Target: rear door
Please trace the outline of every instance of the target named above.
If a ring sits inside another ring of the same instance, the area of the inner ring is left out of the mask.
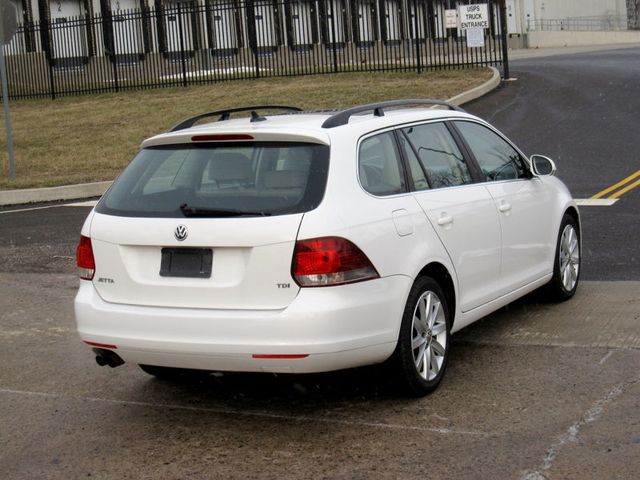
[[[282,309],[291,303],[299,289],[291,277],[291,260],[299,226],[305,212],[316,207],[323,197],[328,167],[328,147],[323,145],[275,142],[256,142],[249,144],[175,145],[144,149],[121,175],[97,206],[90,231],[96,264],[95,287],[102,298],[108,302],[150,306],[231,309]]]
[[[422,169],[427,178],[427,183],[422,190],[416,191],[415,196],[446,249],[456,270],[461,309],[468,311],[496,298],[498,294],[499,285],[501,241],[500,226],[492,197],[483,185],[475,183],[470,168],[447,127],[442,121],[407,127],[400,131],[401,142],[412,170]]]

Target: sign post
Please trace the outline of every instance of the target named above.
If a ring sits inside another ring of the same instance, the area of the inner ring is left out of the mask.
[[[507,36],[508,32],[507,19],[506,0],[502,0],[499,3],[499,14],[501,29],[502,52],[503,70],[503,76],[506,81],[510,80],[510,75],[509,64],[508,51]]]
[[[16,177],[15,159],[13,145],[13,137],[10,118],[9,102],[8,98],[9,96],[4,53],[4,46],[10,42],[17,29],[17,19],[15,6],[8,0],[0,0],[0,74],[2,86],[2,90],[3,104],[5,116],[5,125],[7,140],[7,148],[9,164],[9,177],[10,181],[15,181]]]

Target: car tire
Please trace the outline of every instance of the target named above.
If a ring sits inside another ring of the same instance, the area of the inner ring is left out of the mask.
[[[450,315],[445,295],[438,283],[430,277],[420,277],[415,282],[409,294],[403,314],[397,347],[390,361],[394,378],[405,393],[416,397],[423,396],[434,391],[442,379],[447,365],[450,346],[450,330],[451,326]]]
[[[546,293],[549,300],[558,302],[567,300],[575,294],[579,282],[581,257],[580,232],[577,222],[571,215],[565,214],[562,220],[558,235],[554,260],[553,277],[546,287]]]
[[[139,364],[139,367],[146,373],[159,379],[166,380],[177,380],[189,376],[190,370],[178,368],[165,367],[150,365]]]

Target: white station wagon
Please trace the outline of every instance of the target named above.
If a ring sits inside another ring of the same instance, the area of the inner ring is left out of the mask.
[[[299,373],[328,371],[386,362],[408,394],[423,395],[437,388],[446,368],[452,333],[541,286],[554,301],[570,298],[576,290],[580,271],[580,225],[578,209],[565,185],[555,177],[553,161],[535,154],[530,159],[488,123],[444,102],[429,100],[398,100],[354,107],[337,113],[305,113],[291,107],[247,107],[203,114],[182,122],[169,132],[150,138],[85,220],[76,256],[81,280],[74,307],[80,338],[94,350],[98,364],[116,366],[128,361],[161,378],[188,370]],[[212,116],[217,122],[195,125]],[[287,112],[279,115],[263,115],[276,110]],[[240,111],[251,116],[231,117]]]

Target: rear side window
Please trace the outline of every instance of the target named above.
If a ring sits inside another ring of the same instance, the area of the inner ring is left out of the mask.
[[[408,166],[413,183],[413,188],[417,191],[429,189],[429,185],[423,168],[416,154],[406,138],[403,134],[399,134],[399,142],[404,152],[405,157],[407,160]]]
[[[455,121],[455,125],[459,129],[476,159],[481,169],[486,181],[493,181],[510,180],[522,178],[528,178],[528,172],[520,155],[511,145],[498,135],[486,127],[472,122]]]
[[[366,191],[378,196],[392,195],[406,191],[406,187],[404,175],[398,155],[394,134],[390,131],[367,138],[361,142],[359,152],[359,175],[361,184]]]
[[[467,165],[463,156],[445,125],[441,123],[428,124],[409,127],[402,130],[413,147],[415,152],[427,175],[432,188],[440,188],[472,183],[472,178]]]
[[[215,211],[230,215],[278,215],[304,212],[316,208],[322,199],[326,186],[329,156],[329,147],[321,145],[296,143],[257,142],[237,144],[194,144],[153,147],[142,150],[117,179],[95,209],[101,213],[123,216],[158,217],[182,217],[192,208],[199,212],[209,212],[209,216],[216,216]]]

